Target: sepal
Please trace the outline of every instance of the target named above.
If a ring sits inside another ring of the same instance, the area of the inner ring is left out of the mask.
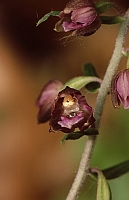
[[[111,197],[111,192],[110,187],[103,173],[100,169],[96,168],[91,168],[90,171],[90,173],[95,174],[97,174],[97,193],[96,200],[109,200],[113,199]]]
[[[95,6],[98,13],[100,14],[105,12],[111,8],[115,7],[115,4],[113,2],[107,1],[100,1],[96,3]]]
[[[124,19],[126,18],[119,16],[100,16],[100,17],[102,24],[106,24],[109,25],[121,23],[126,20]]]
[[[76,140],[84,136],[89,135],[98,135],[99,133],[97,129],[93,128],[88,128],[87,130],[83,132],[79,131],[78,131],[71,133],[65,135],[61,141],[62,144],[64,144],[66,140]]]
[[[86,85],[92,82],[96,82],[101,84],[102,80],[100,78],[91,76],[79,76],[74,78],[72,79],[71,79],[67,82],[66,83],[64,87],[64,89],[67,85],[68,86],[75,89],[79,90],[85,86]]]
[[[61,11],[52,11],[46,14],[37,22],[36,26],[38,26],[45,21],[51,16],[58,16],[60,12]]]

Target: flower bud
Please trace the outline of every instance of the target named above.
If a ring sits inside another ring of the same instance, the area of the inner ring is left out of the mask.
[[[121,105],[119,104],[122,103],[124,107],[124,109],[128,109],[129,107],[129,69],[125,69],[124,71],[121,71],[117,73],[114,77],[112,81],[111,88],[111,94],[112,102],[114,107],[117,108]]]
[[[59,32],[62,31],[66,32],[70,31],[74,31],[72,32],[72,36],[87,36],[93,34],[101,25],[101,21],[99,17],[95,7],[92,1],[93,0],[71,0],[66,6],[66,8],[62,11],[60,12],[59,16],[61,19],[60,21],[56,23],[55,28],[55,30]]]

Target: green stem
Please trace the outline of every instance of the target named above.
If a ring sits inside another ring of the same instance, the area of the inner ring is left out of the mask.
[[[125,68],[129,69],[129,56],[127,59],[127,67]]]
[[[101,118],[106,98],[107,95],[111,84],[111,81],[119,66],[122,56],[122,48],[124,44],[125,38],[126,35],[128,30],[129,24],[129,9],[128,9],[125,15],[126,20],[121,24],[119,30],[116,40],[116,42],[113,54],[106,72],[97,97],[96,104],[94,112],[94,116],[96,120],[96,127],[99,128]],[[90,162],[93,151],[95,145],[96,139],[97,136],[88,136],[87,139],[80,163],[75,179],[70,190],[66,199],[67,200],[76,200],[80,191],[80,190],[88,175],[89,171]]]

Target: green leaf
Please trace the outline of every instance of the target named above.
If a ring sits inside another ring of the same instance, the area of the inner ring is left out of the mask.
[[[73,133],[70,133],[65,135],[61,141],[63,145],[64,144],[66,140],[76,140],[83,136],[84,136],[84,134],[80,132],[77,133],[77,132]]]
[[[83,73],[86,77],[87,76],[99,77],[97,74],[97,73],[93,65],[94,64],[89,63],[85,63],[87,64],[84,64],[83,69]],[[86,83],[85,88],[90,92],[97,92],[100,87],[100,83],[98,82],[91,82],[87,84]]]
[[[124,162],[123,162],[109,168],[102,170],[103,174],[105,175],[106,179],[113,179],[123,175],[128,172],[129,172],[129,160],[128,160]]]
[[[46,14],[37,22],[36,26],[38,26],[43,22],[47,20],[50,16],[58,16],[60,12],[61,11],[52,11]]]
[[[91,76],[100,77],[96,74],[98,73],[96,72],[95,68],[92,63],[85,63],[83,67],[83,72],[85,76]]]
[[[103,173],[97,168],[92,168],[91,167],[90,172],[94,174],[95,173],[97,173],[98,180],[97,185],[97,195],[96,200],[111,200],[111,191],[108,183]]]
[[[98,130],[93,128],[88,128],[86,131],[82,132],[78,131],[71,133],[65,135],[61,142],[62,142],[63,145],[65,142],[65,140],[76,140],[80,138],[85,135],[95,135],[99,134]]]
[[[100,83],[103,81],[101,79],[97,77],[87,76],[88,77],[84,76],[78,76],[80,77],[76,77],[72,79],[65,83],[67,84],[64,85],[64,89],[67,85],[68,86],[75,89],[79,90],[85,86],[87,84],[91,82],[96,82]]]
[[[64,146],[65,142],[66,138],[67,138],[67,134],[66,134],[61,141],[61,142]]]
[[[93,128],[88,128],[85,132],[84,130],[84,134],[87,135],[98,135],[99,133],[97,129]]]
[[[100,1],[96,3],[95,6],[97,10],[98,13],[100,14],[105,12],[111,8],[116,6],[115,5],[113,2],[107,1]]]
[[[107,24],[109,25],[121,23],[126,19],[124,17],[116,16],[100,16],[100,18],[102,22],[102,24]]]
[[[124,51],[123,49],[122,54],[128,58],[129,58],[129,51]]]

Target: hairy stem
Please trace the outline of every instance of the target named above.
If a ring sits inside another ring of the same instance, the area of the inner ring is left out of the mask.
[[[119,66],[122,56],[122,50],[129,25],[129,9],[128,9],[125,15],[125,19],[126,19],[120,26],[116,40],[114,51],[112,56],[108,67],[106,72],[97,97],[96,104],[94,112],[94,116],[96,120],[96,127],[99,128],[101,118],[107,94],[111,84],[111,81],[115,73]],[[97,136],[88,136],[87,139],[80,163],[77,173],[71,188],[66,199],[67,200],[76,200],[79,194],[81,188],[88,175],[90,162],[93,151],[95,145],[96,139]]]

